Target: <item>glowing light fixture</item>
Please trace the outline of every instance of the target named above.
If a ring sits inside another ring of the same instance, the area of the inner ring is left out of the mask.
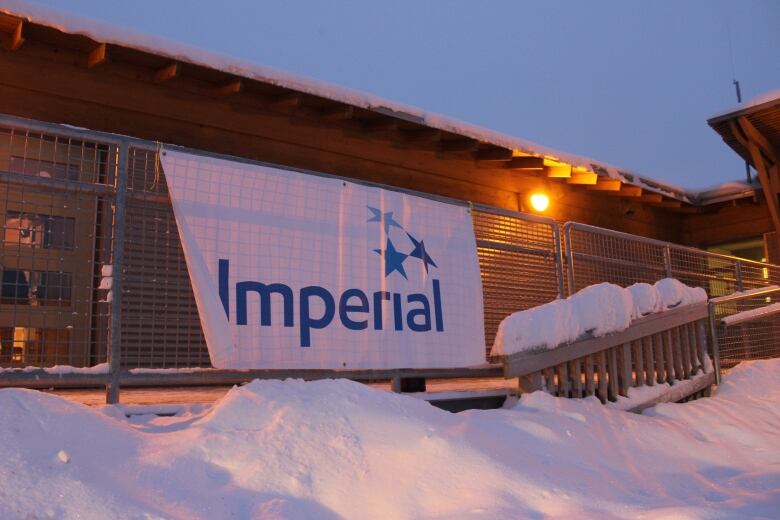
[[[550,201],[548,195],[541,193],[533,193],[530,198],[530,202],[533,209],[538,212],[543,212],[547,210],[549,206]]]

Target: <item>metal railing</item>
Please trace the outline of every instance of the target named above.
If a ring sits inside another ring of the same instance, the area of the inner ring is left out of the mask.
[[[567,222],[564,226],[564,236],[568,289],[571,294],[589,285],[606,281],[624,286],[639,282],[653,283],[662,278],[675,278],[688,285],[705,289],[711,298],[743,290],[762,287],[780,282],[780,266],[735,257],[574,222]]]
[[[710,321],[713,335],[717,342],[715,362],[717,367],[729,368],[742,361],[748,360],[774,358],[780,356],[780,287],[774,285],[768,287],[749,290],[711,299],[709,305]]]

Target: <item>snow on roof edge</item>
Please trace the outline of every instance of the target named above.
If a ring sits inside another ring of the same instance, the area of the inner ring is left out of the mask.
[[[780,104],[780,89],[775,89],[761,94],[744,103],[732,106],[725,110],[720,111],[708,118],[708,122],[714,122],[717,120],[751,110],[762,106],[771,104],[775,102]]]
[[[688,203],[696,203],[696,192],[658,180],[636,174],[632,171],[586,157],[557,150],[514,136],[425,110],[346,87],[276,69],[171,40],[155,35],[127,29],[108,22],[95,20],[63,12],[56,9],[19,0],[5,0],[0,12],[52,27],[67,33],[83,35],[93,40],[132,48],[171,59],[218,70],[238,76],[329,99],[373,111],[388,114],[415,121],[435,129],[453,133],[524,153],[559,161],[619,180]]]

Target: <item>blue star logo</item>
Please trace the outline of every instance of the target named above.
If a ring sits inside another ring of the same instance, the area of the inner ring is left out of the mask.
[[[373,216],[366,221],[369,222],[379,222],[383,225],[386,234],[389,234],[390,227],[397,227],[403,229],[401,225],[393,218],[393,212],[389,212],[383,213],[380,209],[369,206],[366,207],[372,212]]]
[[[385,275],[386,277],[394,271],[398,271],[405,279],[408,279],[403,266],[403,263],[409,255],[407,255],[397,251],[389,238],[388,237],[385,250],[375,249],[374,251],[384,258],[385,264]]]
[[[417,258],[421,260],[424,264],[426,272],[428,272],[428,266],[431,265],[434,267],[437,267],[436,263],[433,260],[428,254],[425,248],[424,240],[417,241],[411,234],[407,232],[406,234],[411,241],[414,247],[414,249],[410,252],[408,256]]]

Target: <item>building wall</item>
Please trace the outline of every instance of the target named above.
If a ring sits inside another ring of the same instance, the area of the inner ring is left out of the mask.
[[[17,52],[0,52],[0,112],[45,121],[63,123],[182,145],[194,148],[360,179],[482,203],[513,210],[523,209],[523,199],[532,189],[543,187],[553,195],[550,216],[561,221],[572,220],[672,241],[680,241],[680,216],[630,199],[567,185],[564,181],[546,179],[502,169],[478,167],[473,160],[454,156],[444,158],[436,150],[403,145],[382,132],[358,131],[322,119],[303,110],[290,110],[258,104],[252,93],[244,92],[225,98],[215,96],[196,80],[180,78],[159,85],[152,80],[153,69],[111,61],[92,69],[84,67],[81,53],[30,40]]]

